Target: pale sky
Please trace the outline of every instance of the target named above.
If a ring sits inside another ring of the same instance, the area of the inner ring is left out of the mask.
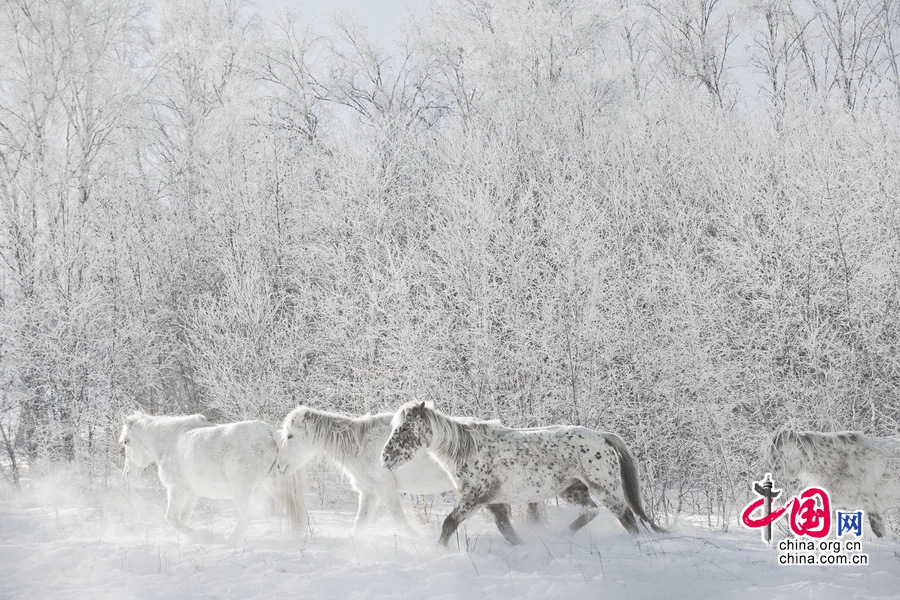
[[[314,18],[318,21],[324,19],[329,11],[337,9],[348,9],[358,14],[361,20],[369,26],[371,30],[383,42],[391,42],[397,21],[408,14],[408,7],[421,8],[426,6],[428,0],[293,0],[307,18]]]

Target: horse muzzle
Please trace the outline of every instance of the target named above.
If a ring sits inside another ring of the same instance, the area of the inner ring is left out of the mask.
[[[390,471],[392,471],[396,467],[397,463],[396,458],[389,454],[382,453],[381,458],[381,463],[383,467]]]

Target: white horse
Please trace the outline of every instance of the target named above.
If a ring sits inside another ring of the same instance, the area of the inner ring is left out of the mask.
[[[820,487],[827,491],[836,507],[850,510],[863,509],[868,516],[872,531],[878,538],[885,534],[881,512],[891,502],[900,501],[900,480],[895,467],[890,466],[888,461],[900,459],[900,436],[881,438],[869,437],[857,432],[806,432],[781,429],[773,435],[768,446],[768,463],[776,477],[786,481],[799,480],[803,485]]]
[[[574,426],[560,426],[524,429],[507,428],[494,421],[483,421],[450,417],[423,403],[410,402],[401,407],[393,418],[391,434],[382,451],[382,464],[393,473],[426,448],[451,475],[460,494],[459,500],[443,524],[439,544],[446,546],[450,536],[478,505],[486,505],[495,514],[499,530],[511,544],[520,544],[521,540],[507,520],[497,514],[495,507],[516,503],[535,502],[559,496],[582,507],[581,515],[569,526],[574,533],[595,517],[599,510],[587,491],[593,492],[630,533],[636,533],[638,529],[635,517],[656,531],[664,532],[645,512],[642,506],[637,470],[633,456],[619,436]]]
[[[249,522],[250,497],[259,487],[286,507],[295,528],[306,525],[305,484],[300,470],[291,479],[280,476],[274,466],[278,450],[277,430],[262,421],[248,421],[219,425],[212,423],[201,415],[181,416],[157,416],[135,413],[125,418],[120,440],[126,455],[125,476],[135,469],[141,469],[153,463],[157,465],[159,478],[167,490],[166,521],[183,534],[191,531],[188,522],[199,497],[234,500],[239,516],[232,537],[233,542],[239,541]]]
[[[379,503],[386,509],[397,524],[407,530],[411,529],[402,508],[399,492],[419,494],[438,493],[452,490],[453,486],[445,471],[423,452],[412,459],[405,469],[394,474],[383,468],[379,462],[380,451],[389,435],[392,414],[388,413],[353,418],[300,405],[287,415],[283,423],[277,461],[277,469],[283,475],[302,470],[311,460],[323,456],[335,462],[347,475],[351,486],[359,495],[358,509],[354,529],[360,530],[369,524]]]
[[[423,451],[414,454],[403,467],[391,472],[380,466],[380,453],[390,434],[392,412],[353,418],[300,405],[285,417],[281,431],[281,442],[277,462],[279,473],[286,474],[300,469],[313,459],[324,456],[337,464],[346,474],[352,487],[359,495],[358,510],[355,522],[355,530],[359,531],[370,523],[377,505],[381,504],[400,527],[411,530],[400,501],[399,493],[423,494],[438,493],[454,490],[454,486],[446,471]],[[540,521],[542,506],[528,506],[525,515],[534,521]]]

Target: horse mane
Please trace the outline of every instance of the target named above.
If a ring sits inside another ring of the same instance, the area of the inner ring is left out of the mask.
[[[146,427],[167,428],[176,428],[194,426],[210,425],[214,424],[201,414],[183,415],[150,415],[140,412],[135,412],[125,418],[126,424],[133,425],[138,425]]]
[[[303,427],[309,436],[309,440],[316,450],[339,462],[343,462],[359,453],[364,439],[371,429],[378,425],[387,425],[390,421],[391,416],[388,412],[374,415],[368,414],[356,418],[300,405],[289,413],[285,419],[285,425],[289,427]]]
[[[141,412],[135,412],[124,418],[125,426],[120,437],[120,443],[124,440],[127,430],[138,435],[145,432],[150,434],[161,443],[161,447],[166,448],[171,444],[172,438],[184,430],[215,425],[201,414],[171,416],[167,415],[148,415]]]
[[[780,429],[773,436],[771,444],[772,450],[783,451],[789,444],[793,444],[805,454],[813,452],[816,447],[826,442],[841,443],[849,445],[866,445],[869,439],[861,433],[848,431],[840,432],[820,432],[798,431],[787,429]]]
[[[464,462],[478,449],[480,442],[489,437],[499,429],[506,429],[496,420],[486,421],[468,417],[452,417],[441,412],[430,402],[421,403],[416,401],[412,401],[403,405],[394,416],[391,426],[396,427],[404,421],[412,410],[421,410],[428,422],[432,433],[432,438],[429,447],[435,454],[457,463]]]

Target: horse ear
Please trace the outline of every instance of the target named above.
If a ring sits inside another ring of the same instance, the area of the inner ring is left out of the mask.
[[[290,425],[293,427],[298,427],[302,426],[306,419],[308,414],[308,407],[305,405],[298,405],[291,413]]]
[[[424,412],[426,407],[426,403],[424,401],[420,403],[417,408],[420,412]]]

